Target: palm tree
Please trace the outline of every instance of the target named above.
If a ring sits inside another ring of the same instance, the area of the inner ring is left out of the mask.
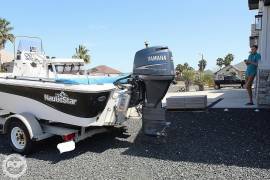
[[[202,55],[202,59],[198,62],[199,72],[199,79],[196,80],[195,85],[196,83],[199,87],[199,90],[202,91],[204,90],[204,84],[202,78],[203,80],[203,77],[204,71],[207,65],[207,62],[203,57]]]
[[[225,67],[226,67],[230,65],[231,65],[231,64],[234,59],[234,55],[230,53],[229,54],[225,56],[224,61],[224,63]]]
[[[7,41],[13,42],[14,38],[14,36],[11,32],[13,29],[14,28],[10,26],[10,22],[5,19],[0,18],[0,49],[6,48],[5,47],[5,45]]]
[[[192,69],[187,69],[183,71],[182,77],[185,83],[185,88],[187,92],[190,90],[190,87],[195,78],[195,71]]]
[[[91,56],[89,55],[89,51],[85,46],[81,45],[79,45],[79,47],[74,50],[76,51],[75,55],[72,56],[72,58],[74,58],[83,59],[85,63],[90,63],[91,61]]]
[[[221,69],[223,67],[224,63],[224,59],[222,58],[218,58],[216,61],[216,65]]]
[[[194,70],[191,66],[190,67],[188,63],[184,63],[182,66],[182,64],[178,64],[176,67],[176,71],[178,75],[178,78],[182,78],[183,72],[187,70]]]
[[[202,72],[204,71],[207,65],[207,61],[205,59],[201,59],[203,60],[200,60],[198,64],[199,68],[199,71]]]

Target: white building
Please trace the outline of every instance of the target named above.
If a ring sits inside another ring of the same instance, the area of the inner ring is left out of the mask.
[[[270,105],[270,0],[248,0],[250,10],[254,10],[258,11],[258,15],[256,15],[255,20],[255,27],[258,36],[254,38],[253,39],[251,35],[251,40],[257,39],[253,42],[259,46],[259,51],[261,54],[262,58],[260,64],[259,62],[259,67],[257,85],[257,99],[258,105]]]
[[[231,65],[227,66],[221,69],[215,73],[214,72],[215,78],[216,79],[224,79],[224,76],[235,76],[239,78],[240,79],[245,79],[245,72],[247,68],[245,63],[244,62],[244,61],[237,64],[233,65]]]

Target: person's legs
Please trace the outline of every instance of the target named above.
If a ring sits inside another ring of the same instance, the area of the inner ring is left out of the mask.
[[[247,90],[248,77],[250,77],[246,75],[245,80],[245,86],[244,86]]]
[[[253,104],[253,98],[252,91],[252,87],[255,76],[248,76],[247,79],[246,84],[246,88],[248,92],[248,95],[250,100],[250,104]]]

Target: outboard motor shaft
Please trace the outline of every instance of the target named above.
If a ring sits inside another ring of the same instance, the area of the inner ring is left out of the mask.
[[[151,135],[153,136],[162,135],[163,130],[166,128],[167,124],[165,118],[165,109],[162,108],[161,102],[167,92],[169,87],[173,80],[175,76],[172,54],[168,47],[157,46],[155,47],[148,47],[144,49],[137,52],[135,56],[134,63],[133,72],[132,76],[137,85],[137,94],[135,90],[132,96],[131,102],[138,102],[139,99],[142,103],[142,110],[143,130],[146,135]]]

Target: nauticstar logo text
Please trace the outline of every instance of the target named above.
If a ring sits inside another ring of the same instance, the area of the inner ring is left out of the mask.
[[[148,61],[166,61],[167,59],[167,57],[165,56],[149,56],[148,59]]]
[[[63,104],[76,105],[77,101],[77,99],[73,99],[69,98],[67,94],[64,92],[60,92],[62,93],[56,93],[55,96],[51,96],[47,94],[44,94],[44,100],[50,102],[60,103]]]

